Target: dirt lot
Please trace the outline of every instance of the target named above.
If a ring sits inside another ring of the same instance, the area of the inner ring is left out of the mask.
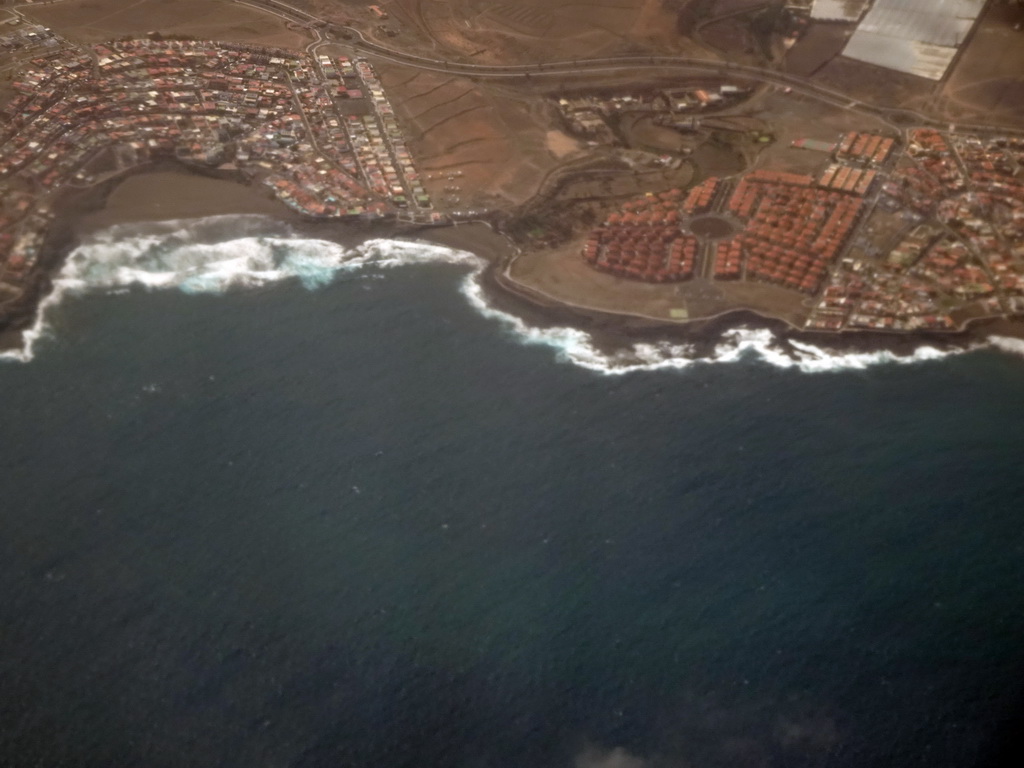
[[[813,22],[806,34],[786,53],[785,66],[787,72],[806,77],[812,76],[834,58],[840,55],[855,28],[853,24]]]
[[[897,245],[899,240],[906,231],[911,228],[907,218],[900,212],[890,212],[878,207],[873,212],[862,232],[857,244],[869,250],[888,252]]]
[[[819,69],[813,78],[819,84],[836,89],[853,97],[883,106],[898,107],[929,111],[937,85],[935,81],[838,56]]]
[[[992,4],[980,22],[968,45],[955,65],[942,94],[944,111],[951,119],[992,121],[993,117],[1024,123],[1024,30],[1013,30],[1015,24],[1024,22],[1024,8],[1003,4]]]
[[[154,221],[228,214],[262,214],[270,216],[288,216],[288,209],[263,188],[228,181],[203,177],[183,170],[160,170],[131,176],[126,179],[109,194],[102,209],[83,218],[78,226],[81,231],[94,231],[125,222]]]
[[[24,9],[27,15],[56,30],[72,40],[86,43],[99,42],[119,37],[144,35],[154,30],[166,35],[188,35],[203,39],[211,39],[295,48],[302,47],[312,40],[304,31],[288,30],[282,20],[270,14],[221,0],[139,0],[135,2],[123,0],[71,0],[66,2]]]

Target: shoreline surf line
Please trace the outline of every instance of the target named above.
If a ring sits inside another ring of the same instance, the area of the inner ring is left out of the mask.
[[[570,325],[533,323],[497,304],[486,280],[487,271],[498,268],[493,262],[465,250],[420,240],[373,238],[354,245],[296,235],[292,228],[261,216],[243,214],[139,224],[119,224],[95,233],[75,247],[54,279],[52,291],[41,303],[32,326],[24,332],[23,348],[0,353],[0,359],[29,362],[39,342],[51,332],[46,316],[67,296],[99,291],[118,292],[138,287],[148,290],[177,289],[187,293],[220,293],[298,279],[309,291],[325,286],[342,273],[374,268],[387,269],[414,264],[447,263],[469,268],[458,289],[470,305],[483,316],[499,322],[519,343],[544,345],[554,350],[558,359],[607,375],[757,359],[779,368],[795,368],[805,372],[860,370],[882,363],[918,363],[989,347],[1024,356],[1024,341],[998,336],[987,342],[969,339],[962,345],[942,349],[923,340],[905,354],[886,349],[864,351],[835,349],[800,339],[781,336],[770,328],[745,325],[726,328],[702,344],[685,340],[622,337],[609,348],[597,338],[601,333]]]

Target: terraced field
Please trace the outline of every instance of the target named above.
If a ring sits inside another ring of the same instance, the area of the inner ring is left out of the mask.
[[[533,107],[509,94],[485,90],[463,78],[450,77],[440,73],[418,72],[396,66],[382,67],[382,81],[393,99],[431,196],[445,208],[469,208],[495,202],[521,203],[534,192],[557,159],[547,146],[547,122]],[[509,157],[518,159],[510,164]]]

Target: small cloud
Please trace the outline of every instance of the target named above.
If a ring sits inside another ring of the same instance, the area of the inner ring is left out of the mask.
[[[780,718],[776,727],[776,739],[783,748],[789,750],[807,752],[826,752],[835,747],[840,741],[840,735],[838,727],[833,719],[824,715],[814,715],[797,719]]]

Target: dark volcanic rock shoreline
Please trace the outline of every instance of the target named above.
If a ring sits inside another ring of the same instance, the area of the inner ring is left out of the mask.
[[[850,331],[838,333],[809,332],[797,329],[784,321],[764,316],[750,310],[738,308],[711,318],[677,322],[662,322],[644,317],[613,314],[565,305],[531,293],[502,274],[501,270],[492,268],[486,272],[485,281],[494,304],[522,317],[533,326],[572,326],[587,332],[601,351],[612,352],[640,343],[666,342],[691,345],[695,357],[712,357],[716,346],[723,342],[731,331],[742,329],[771,331],[774,345],[780,352],[793,352],[792,341],[838,354],[866,354],[889,352],[899,356],[908,356],[925,346],[944,351],[962,351],[986,342],[992,334],[1024,339],[1024,327],[1013,321],[981,321],[960,332],[890,332]]]
[[[272,213],[263,205],[252,206],[242,202],[238,211],[270,215],[296,235],[353,246],[371,239],[417,240],[473,253],[488,262],[480,279],[489,303],[498,310],[517,316],[530,326],[541,328],[572,327],[588,333],[597,349],[608,354],[627,351],[638,343],[664,343],[688,345],[694,358],[712,357],[716,348],[736,329],[766,329],[773,335],[773,347],[784,353],[793,351],[790,341],[805,344],[837,354],[888,352],[907,357],[925,345],[944,351],[964,350],[984,342],[992,335],[1024,338],[1024,325],[1012,320],[982,320],[957,333],[855,331],[840,333],[805,332],[781,321],[740,308],[712,318],[678,322],[663,322],[637,316],[608,313],[562,304],[533,293],[507,277],[504,270],[517,251],[513,242],[489,222],[472,222],[433,227],[392,222],[309,221],[276,202]],[[21,332],[34,324],[39,304],[52,289],[53,279],[69,253],[90,234],[123,222],[116,211],[105,211],[109,197],[126,179],[141,173],[165,172],[232,182],[232,187],[239,187],[239,173],[193,168],[167,161],[89,188],[67,192],[47,234],[39,264],[24,296],[0,309],[0,349],[14,349],[22,347]],[[147,220],[135,215],[135,223]],[[251,196],[254,188],[245,186]]]

